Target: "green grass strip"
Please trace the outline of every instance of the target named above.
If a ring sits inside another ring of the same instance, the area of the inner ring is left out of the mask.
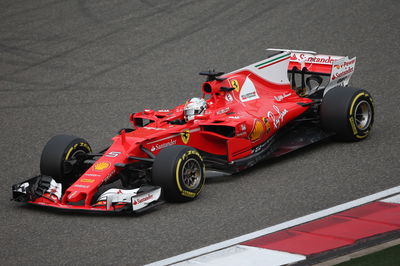
[[[336,265],[345,266],[399,266],[400,264],[400,245],[397,245],[368,255],[350,260],[342,263]]]

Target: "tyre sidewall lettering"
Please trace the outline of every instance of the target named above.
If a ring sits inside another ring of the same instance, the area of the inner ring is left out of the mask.
[[[349,113],[349,118],[348,118],[351,129],[353,134],[356,138],[361,139],[366,138],[369,134],[370,129],[372,125],[373,119],[373,117],[369,118],[371,119],[370,124],[365,130],[361,130],[356,126],[355,121],[355,112],[354,108],[358,102],[362,100],[366,100],[370,105],[372,114],[370,115],[373,115],[374,110],[373,101],[371,97],[368,93],[364,92],[359,92],[354,98],[350,106]]]
[[[354,135],[357,135],[358,133],[358,131],[355,124],[353,116],[352,115],[349,119],[350,124]]]
[[[86,143],[82,142],[74,144],[72,147],[71,146],[68,150],[65,157],[65,160],[69,160],[71,155],[73,154],[73,151],[78,150],[82,150],[87,152],[91,152],[92,151],[90,146]]]
[[[195,150],[191,150],[186,152],[179,158],[179,159],[176,165],[175,178],[176,176],[176,183],[179,191],[182,196],[187,197],[193,198],[200,194],[201,191],[204,185],[205,180],[204,175],[205,171],[204,164],[201,164],[204,166],[201,168],[203,179],[199,185],[200,186],[198,186],[192,190],[187,188],[184,184],[183,180],[182,179],[182,168],[185,162],[186,161],[191,158],[202,162],[202,158],[200,154]]]

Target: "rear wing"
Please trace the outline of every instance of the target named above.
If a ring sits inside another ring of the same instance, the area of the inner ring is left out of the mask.
[[[279,49],[270,48],[266,50],[282,52],[290,52],[291,54],[288,67],[288,73],[294,73],[309,74],[319,76],[324,76],[329,77],[328,83],[324,86],[325,92],[334,87],[339,86],[347,86],[352,75],[355,69],[356,57],[350,58],[347,56],[341,56],[317,54],[316,52],[310,51]]]

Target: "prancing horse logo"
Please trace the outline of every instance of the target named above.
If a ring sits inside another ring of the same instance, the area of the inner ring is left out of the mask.
[[[181,134],[181,138],[184,144],[187,144],[189,142],[190,134],[190,130],[184,130],[184,131],[179,134]]]
[[[241,91],[240,90],[240,87],[238,81],[235,79],[234,79],[230,81],[231,85],[235,90],[237,92]]]

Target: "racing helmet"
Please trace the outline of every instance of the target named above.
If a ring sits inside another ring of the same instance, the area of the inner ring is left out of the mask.
[[[195,97],[195,98],[190,99],[186,104],[184,108],[184,117],[186,121],[188,121],[193,120],[195,115],[203,115],[207,107],[206,101],[204,99]]]

